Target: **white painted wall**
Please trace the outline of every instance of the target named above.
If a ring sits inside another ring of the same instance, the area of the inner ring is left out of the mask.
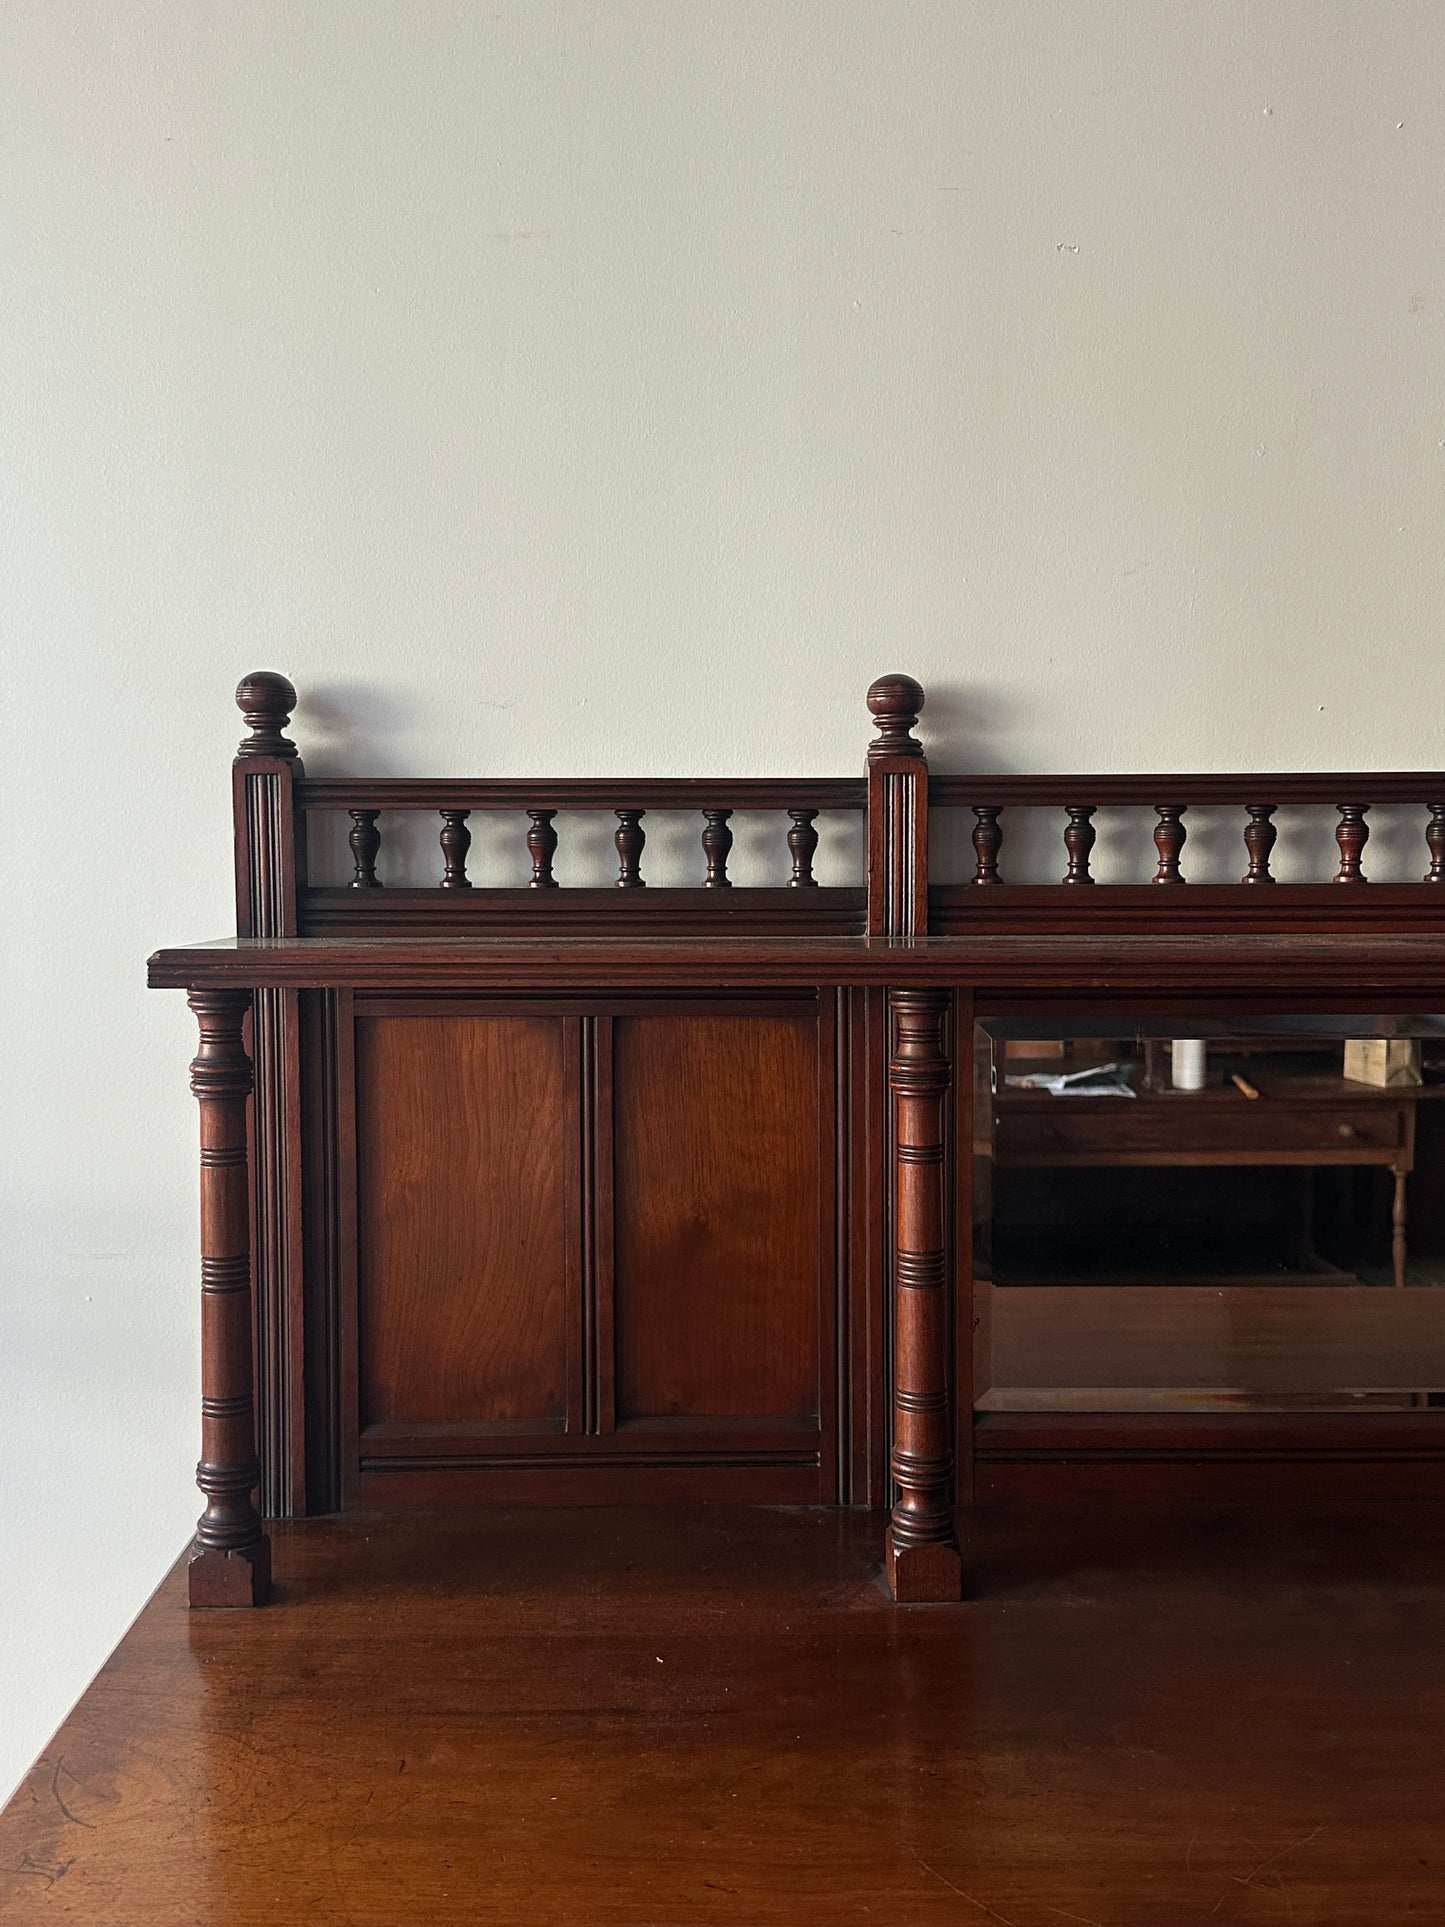
[[[873,673],[904,666],[931,685],[938,760],[955,767],[1438,766],[1445,475],[1445,9],[1424,0],[996,0],[982,5],[782,0],[246,0],[9,0],[0,11],[0,598],[5,632],[3,1410],[0,1414],[0,1788],[17,1778],[182,1544],[194,1513],[196,1224],[189,1018],[179,997],[143,990],[147,951],[228,927],[227,777],[240,672],[283,667],[303,690],[297,729],[313,769],[449,773],[853,771],[865,739],[860,694]]]

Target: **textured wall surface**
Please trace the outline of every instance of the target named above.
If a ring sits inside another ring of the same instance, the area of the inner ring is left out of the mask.
[[[1436,0],[1008,0],[1007,4],[384,0],[9,0],[0,16],[0,610],[6,657],[3,1294],[0,1298],[0,1788],[17,1778],[184,1541],[196,1508],[196,1222],[189,1014],[142,984],[148,950],[229,927],[227,777],[240,672],[282,667],[304,691],[297,727],[315,772],[852,772],[865,739],[860,693],[876,672],[905,667],[929,684],[937,760],[952,768],[1439,766],[1445,428],[1445,16]]]

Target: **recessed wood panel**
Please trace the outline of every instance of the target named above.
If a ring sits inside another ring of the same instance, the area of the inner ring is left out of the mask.
[[[739,1016],[620,1018],[614,1028],[614,1329],[616,1418],[772,1415],[805,1419],[819,1410],[818,1144],[817,1039],[813,1018]]]
[[[549,1019],[426,1016],[368,1019],[357,1026],[360,1417],[362,1425],[386,1420],[564,1421],[566,1399],[566,1115],[562,1021]]]

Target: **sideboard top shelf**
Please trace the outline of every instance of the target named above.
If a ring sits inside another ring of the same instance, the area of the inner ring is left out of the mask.
[[[1423,995],[1445,994],[1445,932],[1393,934],[1328,932],[1119,934],[1069,932],[883,939],[857,936],[676,938],[456,938],[228,939],[160,950],[149,959],[148,980],[152,988],[343,988],[402,991],[487,989],[530,992],[591,988],[784,988],[966,984],[996,992],[1127,990],[1158,993],[1313,992],[1358,1000],[1365,991],[1390,990]]]

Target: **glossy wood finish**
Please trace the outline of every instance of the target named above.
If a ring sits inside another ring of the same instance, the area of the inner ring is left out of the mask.
[[[931,777],[916,726],[924,691],[907,675],[882,676],[867,694],[876,732],[863,779],[307,779],[286,732],[296,695],[284,677],[262,672],[237,691],[247,728],[234,771],[239,944],[167,951],[152,961],[152,982],[252,996],[256,1094],[251,1134],[261,1496],[267,1512],[369,1497],[447,1504],[468,1497],[883,1497],[882,1406],[896,1390],[904,1480],[897,1547],[936,1528],[949,1483],[925,1434],[937,1419],[951,1451],[950,1374],[968,1380],[969,1321],[952,1319],[953,1211],[966,1223],[968,1175],[951,1148],[956,1122],[909,1045],[889,1095],[886,998],[900,1011],[1092,1007],[1148,996],[1156,1009],[1421,1008],[1445,995],[1445,892],[1412,885],[1089,887],[1096,809],[1131,802],[1156,810],[1157,883],[1180,884],[1186,808],[1238,803],[1251,882],[1267,884],[1278,807],[1338,806],[1341,882],[1362,885],[1366,813],[1375,804],[1420,805],[1434,881],[1445,874],[1440,775]],[[1007,810],[1024,802],[1060,810],[1070,878],[1043,888],[1005,884],[998,863]],[[575,809],[613,815],[620,887],[558,888],[556,818]],[[378,887],[388,811],[440,814],[443,887]],[[705,874],[685,888],[642,887],[647,810],[700,814]],[[465,868],[472,811],[513,813],[532,868],[527,888],[473,887]],[[732,811],[776,810],[792,868],[788,883],[753,889],[729,874]],[[975,875],[967,886],[929,888],[929,808],[972,809]],[[863,814],[864,873],[845,888],[814,877],[820,811]],[[351,874],[312,886],[306,869],[308,819],[327,811],[350,829]],[[433,1029],[410,1066],[379,1077],[375,1041],[390,1024]],[[944,1266],[935,1315],[912,1302],[914,1259]],[[449,1048],[449,1023],[511,1026],[497,1046]],[[901,1333],[898,1384],[886,1384],[890,1332]],[[548,1037],[545,1065],[529,1059],[527,1038]],[[956,1438],[966,1492],[971,1433]]]
[[[927,986],[967,983],[986,996],[1030,995],[1079,1007],[1097,993],[1151,993],[1163,1009],[1186,998],[1249,999],[1254,1010],[1299,1008],[1302,998],[1324,1008],[1357,1011],[1424,1006],[1445,992],[1445,926],[1421,929],[1418,911],[1412,928],[1368,934],[1358,930],[1283,929],[1264,934],[1228,930],[1202,941],[1189,922],[1170,931],[996,931],[904,941],[840,937],[505,938],[486,943],[448,938],[418,944],[381,938],[262,941],[231,939],[158,951],[148,962],[152,988],[239,985],[433,990],[502,988],[547,990],[594,987],[771,989],[825,984]],[[1171,904],[1208,902],[1204,887],[1168,893]],[[971,905],[986,906],[1006,892],[968,892]],[[1151,902],[1165,894],[1144,885]],[[1347,893],[1326,888],[1336,903]],[[1269,903],[1288,894],[1280,885]]]
[[[616,1415],[618,1422],[648,1418],[773,1417],[818,1431],[820,1404],[819,1105],[816,1031],[811,1017],[622,1017],[613,1026]]]
[[[895,1597],[908,1602],[957,1599],[961,1590],[961,1562],[951,1514],[954,1490],[953,1427],[948,1366],[952,1299],[946,1223],[945,1104],[951,1078],[945,1033],[950,1001],[941,991],[897,991],[890,997],[893,1031],[889,1062],[889,1086],[893,1101],[894,1185],[893,1285],[894,1322],[894,1440],[890,1463],[898,1491],[886,1538],[885,1565]]]
[[[191,1067],[191,1087],[199,1102],[201,1147],[201,1455],[196,1477],[206,1501],[188,1558],[188,1597],[193,1608],[261,1604],[269,1588],[270,1548],[252,1499],[261,1474],[255,1451],[248,1176],[246,1150],[246,1110],[253,1077],[241,1034],[250,999],[243,992],[196,989],[188,998],[199,1025],[200,1043]]]
[[[276,1529],[281,1611],[186,1620],[182,1571],[167,1580],[0,1817],[0,1912],[9,1927],[268,1927],[300,1920],[322,1927],[512,1927],[752,1927],[936,1927],[1387,1927],[1445,1917],[1438,1755],[1445,1704],[1445,1509],[1430,1506],[1222,1507],[986,1508],[968,1525],[970,1602],[897,1616],[876,1584],[880,1528],[869,1514],[727,1509],[540,1511],[301,1522]]]
[[[358,1025],[356,1061],[360,1427],[389,1422],[463,1421],[492,1426],[526,1419],[561,1425],[566,1416],[567,1274],[562,1023],[554,1018],[369,1017]]]

